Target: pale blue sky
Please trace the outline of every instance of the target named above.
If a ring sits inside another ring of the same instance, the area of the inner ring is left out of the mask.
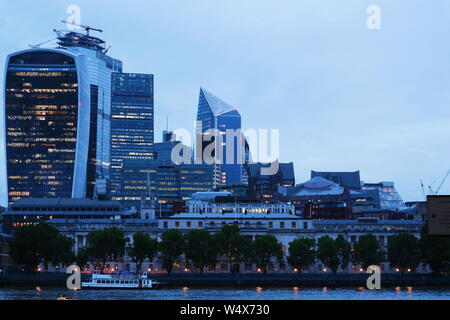
[[[280,128],[281,161],[294,161],[298,183],[308,179],[311,170],[326,171],[348,171],[361,170],[362,179],[369,182],[394,181],[405,200],[423,199],[419,179],[436,187],[450,166],[450,3],[446,0],[423,1],[419,0],[317,0],[305,1],[267,0],[113,1],[63,1],[59,0],[21,1],[0,0],[0,59],[4,62],[6,54],[27,48],[29,44],[38,43],[53,38],[52,29],[65,27],[58,21],[68,16],[65,12],[68,5],[80,5],[82,23],[102,28],[105,32],[100,36],[111,45],[110,55],[123,61],[125,72],[154,73],[155,79],[156,137],[160,139],[160,132],[165,126],[165,117],[169,114],[170,128],[192,128],[196,114],[199,86],[203,87],[239,109],[245,128]],[[381,30],[366,29],[367,7],[373,4],[381,7]],[[443,188],[441,193],[450,193],[450,179]]]

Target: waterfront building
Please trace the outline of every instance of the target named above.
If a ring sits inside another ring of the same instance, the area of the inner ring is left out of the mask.
[[[102,39],[75,32],[57,32],[58,47],[54,49],[34,48],[13,53],[7,56],[5,78],[5,102],[1,107],[0,136],[4,148],[1,152],[1,200],[3,206],[25,197],[43,198],[56,197],[93,198],[96,178],[107,178],[110,162],[111,73],[122,71],[122,62],[106,55],[105,44]]]
[[[238,210],[234,212],[228,211],[220,212],[185,212],[159,219],[124,219],[120,220],[108,219],[84,219],[80,220],[68,219],[52,219],[48,223],[54,226],[63,234],[74,240],[74,248],[78,250],[87,244],[87,238],[90,232],[112,227],[117,227],[123,230],[128,243],[132,246],[133,240],[133,235],[138,232],[144,232],[159,240],[163,232],[170,229],[177,229],[184,233],[194,229],[199,229],[208,231],[212,234],[219,232],[224,225],[231,224],[238,225],[242,234],[253,239],[261,235],[274,235],[282,245],[284,257],[282,264],[275,263],[269,266],[269,272],[296,272],[286,262],[290,242],[300,237],[317,239],[326,235],[335,238],[340,234],[353,245],[362,235],[373,234],[378,240],[381,248],[386,250],[388,237],[399,232],[408,232],[419,238],[423,222],[415,220],[380,220],[376,218],[362,218],[351,220],[318,220],[304,219],[294,214],[287,212],[274,212],[270,213],[254,211],[246,213]],[[257,272],[257,266],[251,263],[240,263],[238,267],[229,265],[227,260],[219,260],[215,266],[209,268],[206,272],[229,272],[230,268],[244,272]],[[121,270],[135,270],[135,266],[130,257],[126,256],[119,261],[109,261],[107,267],[111,271],[117,268]],[[301,273],[313,273],[332,272],[318,260],[309,267],[304,269]],[[142,267],[154,272],[162,271],[159,260],[155,259],[144,263]],[[347,268],[341,269],[338,272],[351,273],[366,273],[362,266],[350,263]],[[390,266],[388,262],[381,262],[380,267],[383,272],[396,273],[395,269]],[[182,262],[178,269],[173,272],[191,272],[190,266]],[[415,272],[428,273],[430,269],[425,265],[421,265]],[[99,266],[90,266],[91,271]]]
[[[247,183],[247,176],[245,164],[249,159],[249,149],[245,139],[241,132],[241,117],[238,110],[204,89],[200,88],[197,118],[197,124],[196,133],[202,140],[197,142],[196,155],[196,161],[211,161],[208,163],[214,163],[214,187],[222,185],[237,185]],[[214,142],[218,146],[211,154],[212,158],[205,159],[203,156],[209,145]],[[231,134],[227,134],[227,130],[234,132]],[[227,145],[231,152],[227,151]]]
[[[273,175],[266,175],[262,174],[262,168],[266,168],[270,166],[270,164],[256,163],[248,165],[249,170],[248,187],[250,196],[256,197],[262,200],[270,200],[277,196],[279,186],[280,187],[291,187],[295,186],[295,176],[293,162],[288,163],[279,163],[279,168],[277,173]]]
[[[14,228],[24,226],[35,224],[54,219],[74,219],[78,221],[86,219],[111,219],[118,220],[133,217],[137,213],[129,211],[125,211],[118,201],[107,201],[76,198],[22,198],[9,206],[8,210],[3,215],[3,232],[11,234]]]
[[[112,73],[111,124],[111,168],[110,172],[111,194],[111,198],[115,200],[120,200],[126,196],[121,185],[122,180],[123,162],[128,159],[139,160],[147,160],[152,159],[152,146],[154,142],[154,87],[152,74],[120,73]]]

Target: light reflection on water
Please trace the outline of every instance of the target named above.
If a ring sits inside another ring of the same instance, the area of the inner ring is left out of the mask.
[[[337,300],[450,300],[450,288],[424,288],[402,287],[388,288],[380,290],[357,290],[353,288],[330,289],[325,287],[321,288],[304,288],[300,287],[280,288],[264,288],[260,287],[252,288],[173,288],[154,290],[83,290],[73,291],[62,288],[52,288],[40,287],[40,291],[35,288],[0,288],[0,300],[54,300],[62,295],[75,300]]]

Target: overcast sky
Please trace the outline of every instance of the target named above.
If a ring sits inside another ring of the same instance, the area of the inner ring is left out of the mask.
[[[244,128],[280,129],[281,161],[294,162],[298,184],[308,179],[311,171],[361,171],[361,179],[368,182],[394,181],[404,200],[423,200],[419,179],[436,188],[450,166],[450,0],[349,0],[341,1],[231,0],[63,1],[59,0],[21,1],[0,0],[0,59],[4,61],[7,54],[53,38],[52,30],[66,27],[58,21],[67,17],[66,8],[73,3],[81,8],[81,23],[104,29],[101,36],[111,47],[108,54],[124,62],[124,71],[155,74],[155,131],[159,141],[169,115],[169,129],[192,128],[196,115],[199,87],[202,86],[238,109],[242,116]],[[378,5],[381,9],[381,30],[369,30],[366,25],[368,5]],[[450,178],[440,192],[450,194]]]

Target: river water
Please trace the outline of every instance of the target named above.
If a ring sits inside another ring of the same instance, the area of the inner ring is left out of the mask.
[[[207,288],[171,288],[155,290],[85,290],[71,291],[64,288],[43,288],[0,288],[0,300],[54,300],[62,295],[77,300],[217,300],[328,300],[443,300],[450,300],[450,288],[417,288],[407,287],[387,288],[380,290],[370,290],[358,291],[354,288],[340,288],[335,290],[323,288],[300,288],[296,287],[286,288]]]

